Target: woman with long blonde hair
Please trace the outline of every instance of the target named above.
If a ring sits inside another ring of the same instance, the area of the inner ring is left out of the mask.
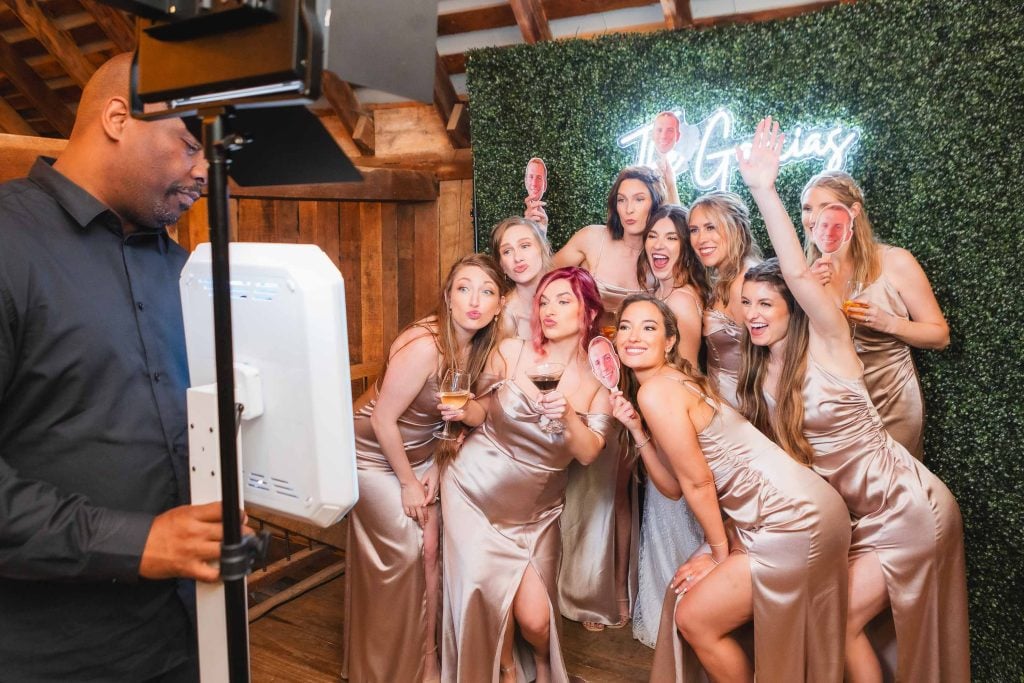
[[[466,439],[460,451],[443,465],[441,483],[444,520],[444,585],[443,680],[468,683],[529,681],[569,683],[561,651],[557,583],[561,552],[560,523],[570,462],[591,463],[597,458],[617,426],[611,417],[607,391],[590,371],[586,345],[595,336],[600,303],[592,277],[581,268],[564,268],[551,271],[539,282],[531,320],[533,339],[505,339],[488,361],[487,374],[498,379],[490,388],[458,410],[445,410],[442,417],[476,427]]]
[[[498,261],[512,289],[507,297],[502,312],[501,325],[503,336],[529,339],[531,335],[530,329],[531,309],[535,292],[541,277],[553,268],[553,256],[545,231],[538,223],[523,217],[510,217],[496,224],[492,230],[490,243],[491,253]]]
[[[807,264],[796,232],[774,187],[784,137],[769,116],[760,122],[747,158],[737,151],[741,173],[764,218],[777,257],[747,271],[741,293],[749,342],[745,348],[739,387],[741,410],[753,424],[785,448],[793,458],[812,467],[840,493],[849,509],[853,524],[849,564],[849,608],[846,629],[846,677],[854,683],[882,681],[882,665],[864,630],[867,623],[891,606],[897,650],[895,679],[910,681],[968,681],[970,676],[965,569],[962,522],[958,505],[946,486],[886,431],[871,401],[844,314]]]
[[[803,188],[801,214],[805,237],[805,252],[812,269],[837,301],[854,300],[853,304],[842,307],[853,327],[856,351],[864,364],[864,379],[874,404],[888,432],[917,459],[923,459],[924,398],[910,348],[942,350],[949,344],[949,329],[926,274],[912,254],[904,249],[876,242],[861,189],[850,175],[842,171],[825,171],[813,177]],[[814,227],[824,207],[837,203],[845,206],[853,217],[852,237],[836,251],[823,256]]]
[[[707,382],[677,351],[676,336],[680,333],[671,310],[657,298],[643,295],[626,298],[619,316],[616,347],[626,369],[626,392],[612,394],[613,415],[627,428],[657,488],[669,498],[685,498],[708,542],[676,569],[665,598],[650,681],[695,681],[702,668],[710,680],[731,682],[770,681],[838,681],[842,679],[846,580],[845,559],[850,537],[849,515],[839,496],[813,472],[795,462],[715,394]],[[752,620],[754,635],[754,661],[750,661],[732,632]],[[735,533],[727,534],[722,514],[726,515]]]
[[[498,318],[505,290],[503,276],[490,256],[475,253],[462,258],[450,269],[435,313],[406,327],[393,342],[383,376],[356,401],[354,425],[360,498],[348,519],[343,677],[353,681],[406,681],[418,683],[439,680],[437,623],[441,587],[439,553],[438,470],[434,463],[437,451],[452,447],[453,441],[436,441],[433,433],[443,425],[438,404],[439,383],[449,369],[460,369],[478,378],[498,336]]]
[[[760,260],[760,252],[752,236],[749,210],[740,197],[732,192],[713,191],[699,197],[689,208],[689,246],[705,268],[705,277],[697,283],[703,298],[703,334],[707,347],[707,374],[718,393],[733,407],[737,406],[735,394],[742,335],[742,308],[739,303],[739,295],[745,271]]]

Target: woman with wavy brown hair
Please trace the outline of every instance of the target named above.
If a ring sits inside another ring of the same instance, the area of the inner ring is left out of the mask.
[[[845,559],[850,537],[849,517],[840,497],[812,471],[799,465],[713,393],[709,385],[676,350],[679,331],[672,313],[662,301],[646,295],[626,298],[620,313],[615,344],[626,371],[625,393],[612,394],[613,415],[627,428],[656,486],[666,497],[685,498],[708,542],[677,568],[665,597],[650,681],[697,681],[702,670],[714,681],[774,681],[838,681],[842,679],[846,580]],[[750,662],[733,632],[752,620],[754,635],[754,660]],[[724,513],[735,533],[727,534]]]
[[[946,486],[886,431],[871,400],[845,316],[808,266],[794,228],[775,189],[783,138],[769,116],[760,122],[747,158],[739,152],[741,172],[762,214],[777,257],[747,271],[742,293],[749,343],[745,346],[739,388],[741,410],[755,426],[779,443],[795,459],[812,467],[841,494],[854,522],[849,562],[849,608],[846,629],[846,677],[856,683],[883,680],[882,664],[865,631],[866,624],[891,606],[897,650],[895,679],[911,681],[970,681],[966,588],[962,522],[958,505]]]
[[[498,336],[498,317],[505,292],[504,277],[490,256],[473,253],[462,258],[450,269],[435,313],[408,326],[394,339],[383,376],[356,401],[354,422],[359,498],[348,519],[343,677],[353,681],[407,681],[417,683],[439,680],[437,626],[440,595],[438,472],[434,462],[439,450],[452,448],[454,441],[436,441],[433,433],[443,425],[438,404],[438,383],[449,369],[461,369],[478,378]]]
[[[553,255],[544,230],[537,222],[521,217],[510,217],[496,224],[492,230],[490,244],[491,253],[499,263],[512,288],[506,299],[501,318],[501,330],[504,337],[530,338],[530,324],[532,303],[540,278],[553,268]]]
[[[736,379],[739,368],[742,333],[742,308],[739,304],[739,295],[745,271],[760,260],[760,252],[752,236],[749,210],[738,195],[730,192],[713,191],[699,197],[689,208],[689,246],[705,268],[705,277],[697,282],[703,298],[703,334],[707,347],[707,374],[713,385],[724,400],[735,408],[737,404],[735,395]]]
[[[805,252],[812,269],[837,301],[853,300],[854,304],[842,308],[853,327],[856,351],[864,364],[864,379],[873,402],[888,432],[917,459],[923,459],[924,398],[910,348],[942,350],[949,344],[949,329],[926,274],[912,254],[904,249],[876,242],[861,189],[850,175],[841,171],[825,171],[813,177],[803,189],[801,215],[805,236]],[[817,218],[824,208],[835,203],[845,206],[854,217],[851,239],[824,258],[814,229]]]

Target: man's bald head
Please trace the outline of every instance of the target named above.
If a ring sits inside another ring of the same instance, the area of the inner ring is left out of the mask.
[[[128,102],[130,97],[130,74],[132,53],[121,53],[104,63],[94,74],[84,88],[77,112],[72,138],[82,133],[80,131],[98,121],[107,103],[112,98],[119,97]]]

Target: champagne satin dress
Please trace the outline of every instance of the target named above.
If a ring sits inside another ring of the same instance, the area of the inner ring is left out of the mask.
[[[864,380],[871,398],[886,430],[918,460],[923,460],[924,400],[919,378],[909,346],[893,336],[873,330],[863,325],[856,325],[854,336],[858,353],[864,365]],[[909,319],[909,311],[892,282],[883,274],[867,287],[857,299],[870,302],[881,310],[899,318]]]
[[[721,404],[710,423],[698,435],[699,444],[714,477],[721,512],[734,522],[736,533],[749,558],[753,592],[754,667],[757,680],[769,683],[838,683],[843,680],[847,584],[847,554],[850,542],[850,517],[841,497],[811,470],[797,463],[728,405]],[[694,683],[705,680],[703,668],[675,626],[674,614],[677,601],[683,599],[668,589],[650,679],[651,683]],[[690,384],[666,377],[695,391]]]
[[[878,555],[890,599],[896,639],[896,681],[961,682],[970,680],[967,603],[962,522],[959,507],[946,485],[914,458],[885,430],[863,380],[836,377],[809,357],[804,387],[804,434],[816,452],[814,469],[842,495],[854,520],[850,553],[851,560],[871,551]],[[884,654],[888,644],[873,642],[882,653],[883,668],[888,666]]]
[[[378,388],[375,384],[356,401],[354,421],[359,499],[349,516],[346,554],[347,564],[345,598],[343,677],[355,683],[417,682],[422,678],[422,654],[437,646],[426,642],[426,582],[423,552],[423,534],[417,522],[403,514],[399,481],[381,450],[370,420],[377,398]],[[437,379],[432,375],[397,422],[406,453],[417,478],[422,478],[433,463],[435,440],[431,433],[443,426],[437,406]]]
[[[540,416],[534,403],[511,379],[493,384],[491,403],[485,422],[467,437],[456,459],[443,470],[441,481],[442,508],[445,527],[443,543],[444,609],[442,644],[442,680],[447,682],[476,683],[499,680],[500,650],[509,621],[512,602],[527,567],[532,567],[546,586],[551,609],[550,656],[553,683],[569,682],[560,647],[561,618],[558,612],[557,579],[562,549],[559,522],[565,500],[568,467],[573,458],[559,443],[561,436],[542,433],[539,424]],[[518,680],[533,680],[533,659],[530,647],[518,639],[515,655]],[[581,415],[590,428],[609,441],[616,422],[609,414]]]
[[[706,307],[703,316],[703,333],[707,349],[707,376],[722,398],[733,408],[738,408],[737,388],[742,348],[743,328],[724,312]]]

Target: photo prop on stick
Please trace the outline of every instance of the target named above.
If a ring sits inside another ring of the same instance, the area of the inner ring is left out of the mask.
[[[620,362],[611,341],[602,336],[597,336],[589,343],[588,354],[590,366],[594,374],[604,386],[610,390],[614,390],[618,387],[620,375]]]
[[[815,218],[811,233],[811,237],[822,254],[825,261],[830,262],[831,256],[837,252],[852,239],[854,219],[854,214],[848,207],[840,203],[831,203],[821,208]]]

